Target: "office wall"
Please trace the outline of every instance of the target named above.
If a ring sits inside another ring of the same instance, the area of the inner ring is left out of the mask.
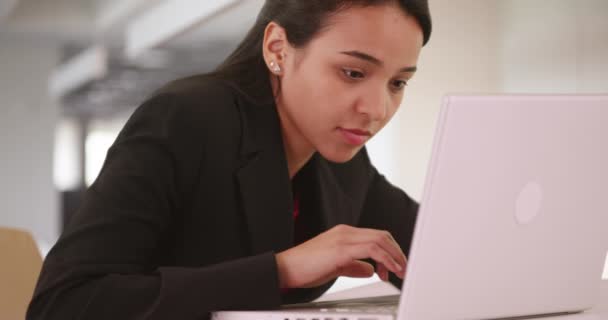
[[[501,87],[507,92],[542,93],[550,92],[559,93],[608,93],[608,18],[608,0],[584,0],[580,1],[562,0],[502,0],[498,9],[502,12],[498,37],[502,38],[499,61],[500,65]]]
[[[31,231],[43,243],[53,243],[57,237],[58,227],[58,199],[53,184],[52,158],[55,124],[58,114],[58,106],[49,99],[46,94],[47,79],[58,58],[57,50],[51,45],[37,42],[0,37],[0,226],[18,227]]]

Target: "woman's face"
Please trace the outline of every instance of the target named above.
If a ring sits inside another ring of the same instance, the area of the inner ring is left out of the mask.
[[[279,111],[283,122],[288,121],[291,128],[301,139],[328,160],[335,162],[344,162],[349,160],[376,134],[383,128],[396,112],[402,101],[408,80],[413,76],[423,42],[422,31],[414,18],[407,15],[397,5],[382,5],[367,7],[352,7],[330,18],[330,24],[303,48],[288,48],[287,55],[283,62]]]

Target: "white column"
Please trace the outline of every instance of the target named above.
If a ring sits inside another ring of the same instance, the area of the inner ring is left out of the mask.
[[[58,235],[59,225],[59,199],[53,183],[53,152],[55,128],[59,110],[58,105],[49,98],[47,87],[47,81],[59,58],[58,48],[43,44],[25,40],[5,39],[0,36],[0,96],[2,100],[0,107],[0,225],[25,229],[33,233],[38,240],[49,244],[54,243]]]

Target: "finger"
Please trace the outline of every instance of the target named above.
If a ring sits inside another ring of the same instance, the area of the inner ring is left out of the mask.
[[[405,254],[399,244],[394,238],[390,232],[386,231],[380,231],[382,235],[384,235],[385,239],[387,245],[392,247],[394,251],[391,251],[391,253],[395,259],[400,265],[402,267],[404,267],[407,262],[407,258],[406,258]]]
[[[379,263],[379,264],[376,265],[376,272],[381,280],[384,281],[388,281],[388,274],[389,272],[385,265]]]
[[[371,264],[358,260],[354,260],[344,267],[339,270],[339,276],[342,276],[358,278],[368,278],[374,275],[374,268]]]
[[[393,259],[399,263],[401,267],[404,267],[407,261],[405,255],[398,244],[389,232],[380,230],[360,228],[350,228],[348,230],[349,234],[347,238],[350,244],[358,244],[371,242],[375,243],[381,247],[391,255]]]
[[[401,257],[400,263],[403,263],[402,267],[403,266],[407,263],[407,258],[400,245],[392,235],[390,232],[386,231],[387,234],[390,241],[394,244],[397,249],[399,254],[400,254],[400,259]]]
[[[407,267],[407,263],[405,267],[404,267],[402,271],[394,273],[396,276],[402,280],[405,278],[405,272]]]
[[[373,243],[365,243],[363,244],[355,244],[348,247],[346,252],[349,256],[349,260],[354,260],[371,258],[377,263],[381,263],[385,265],[391,272],[397,273],[402,271],[402,267],[394,260],[390,254],[377,244]]]
[[[385,269],[387,279],[388,279],[388,274],[389,270],[382,264],[378,264],[376,267],[377,273],[378,271],[379,270],[384,271]],[[396,275],[396,276],[402,280],[405,278],[405,269],[400,272],[393,273]],[[380,273],[377,274],[380,276]],[[387,280],[385,280],[385,281],[389,281]]]
[[[396,261],[397,261],[403,266],[406,262],[406,258],[404,253],[399,245],[393,237],[388,231],[372,229],[360,228],[352,228],[355,229],[350,231],[355,234],[349,238],[354,242],[367,242],[371,241],[377,243],[390,253]]]

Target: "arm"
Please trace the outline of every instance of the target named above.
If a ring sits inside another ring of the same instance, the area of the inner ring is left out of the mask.
[[[275,256],[269,253],[201,268],[160,267],[159,254],[171,233],[171,226],[193,184],[202,159],[201,130],[197,130],[201,125],[188,107],[177,105],[175,96],[161,95],[143,104],[133,115],[110,150],[100,176],[87,192],[83,205],[45,261],[33,299],[29,307],[27,319],[200,319],[208,316],[209,311],[224,309],[269,308],[279,306],[280,298]]]

